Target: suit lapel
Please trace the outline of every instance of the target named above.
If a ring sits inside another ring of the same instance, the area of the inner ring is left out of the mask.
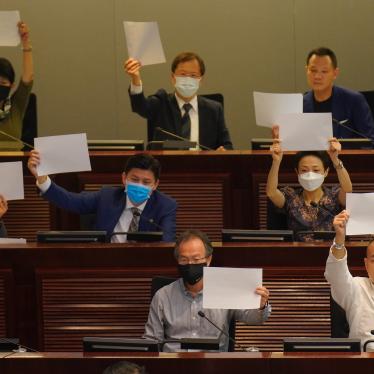
[[[171,111],[173,130],[173,132],[178,135],[181,136],[182,132],[181,127],[181,113],[174,93],[168,95],[168,98]]]

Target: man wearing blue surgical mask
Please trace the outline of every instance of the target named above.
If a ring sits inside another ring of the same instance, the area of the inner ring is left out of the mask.
[[[182,52],[176,56],[171,65],[171,82],[175,90],[175,93],[167,93],[164,89],[160,89],[153,95],[145,97],[140,73],[141,63],[133,57],[124,62],[124,69],[131,78],[131,82],[129,91],[132,110],[148,120],[149,140],[176,140],[171,136],[157,129],[160,128],[168,132],[215,150],[221,150],[233,148],[225,122],[222,105],[215,101],[197,95],[205,73],[205,65],[200,56],[192,52]]]
[[[126,242],[126,234],[111,235],[115,233],[131,232],[140,231],[144,232],[151,231],[163,231],[163,241],[171,242],[175,241],[176,221],[176,213],[177,205],[175,200],[157,190],[160,173],[160,163],[150,155],[143,153],[132,156],[127,161],[122,177],[123,187],[104,187],[97,191],[91,192],[72,193],[52,182],[48,176],[38,176],[37,167],[40,163],[40,153],[34,149],[30,154],[28,165],[29,170],[36,178],[38,187],[44,198],[61,208],[80,214],[96,214],[95,229],[106,231],[112,242]]]

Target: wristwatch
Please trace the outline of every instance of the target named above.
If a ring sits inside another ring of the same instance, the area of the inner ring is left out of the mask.
[[[342,244],[338,244],[335,242],[335,238],[334,238],[332,246],[333,245],[336,249],[340,250],[344,248],[345,248],[345,244],[344,243]]]
[[[342,161],[340,160],[338,160],[338,164],[337,165],[333,164],[333,165],[335,169],[343,169],[344,166]]]

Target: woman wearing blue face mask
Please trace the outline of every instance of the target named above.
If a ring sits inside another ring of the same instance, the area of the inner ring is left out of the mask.
[[[295,170],[298,176],[298,181],[301,187],[295,188],[287,186],[278,190],[278,180],[279,170],[283,154],[278,136],[278,128],[273,128],[273,144],[271,148],[273,161],[272,166],[269,172],[266,189],[267,196],[277,208],[282,209],[287,215],[288,228],[296,233],[300,231],[329,231],[333,230],[333,217],[345,207],[346,193],[352,192],[352,184],[348,173],[343,164],[338,157],[341,147],[340,143],[334,138],[330,139],[330,147],[327,152],[305,151],[297,153],[295,157]],[[328,174],[329,168],[329,157],[337,173],[339,185],[331,188],[323,185],[324,180]],[[312,236],[295,236],[299,240],[310,240]]]
[[[13,88],[15,88],[15,73],[11,63],[6,58],[0,58],[0,130],[18,139],[21,139],[22,131],[23,119],[27,106],[32,87],[33,79],[33,67],[32,48],[29,35],[29,30],[26,24],[22,21],[18,23],[18,28],[21,39],[23,60],[23,67],[21,80],[13,95],[11,93]],[[3,150],[18,150],[23,148],[23,144],[12,139],[0,133],[0,148]]]

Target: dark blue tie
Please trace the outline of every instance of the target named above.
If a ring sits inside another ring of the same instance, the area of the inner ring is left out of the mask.
[[[185,103],[183,106],[183,108],[185,112],[182,117],[181,121],[182,129],[181,133],[183,138],[190,139],[191,129],[191,120],[189,114],[189,112],[192,107],[193,106],[189,103]]]

